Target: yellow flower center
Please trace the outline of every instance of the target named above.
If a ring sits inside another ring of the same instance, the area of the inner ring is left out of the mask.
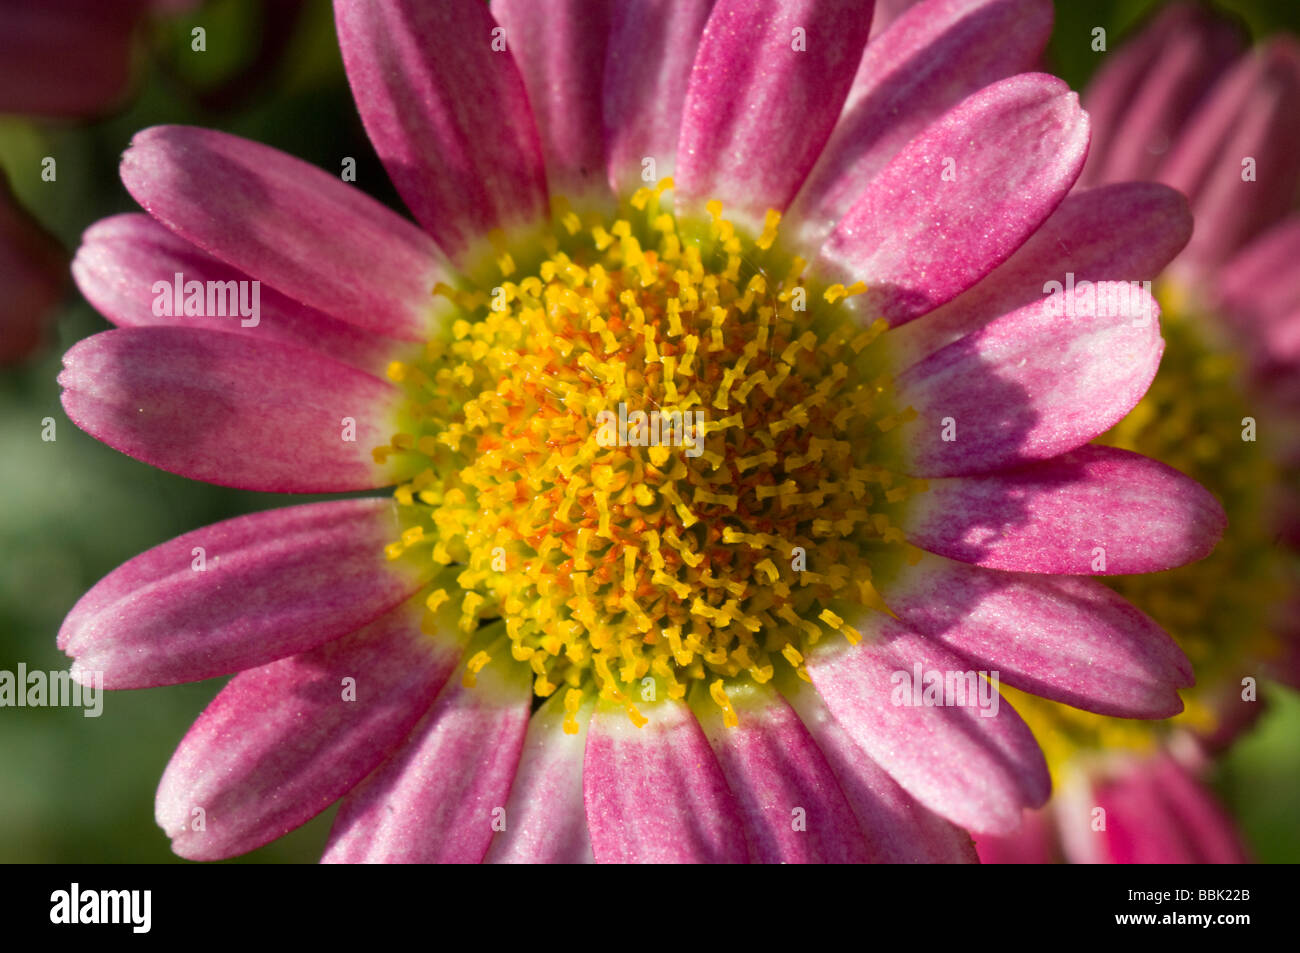
[[[667,181],[636,193],[613,220],[578,215],[559,199],[551,232],[537,248],[497,246],[498,285],[435,289],[450,305],[443,331],[428,342],[421,359],[393,364],[388,372],[408,396],[409,429],[375,452],[377,459],[406,454],[413,478],[395,491],[408,527],[387,553],[393,559],[421,546],[443,569],[428,604],[459,600],[464,631],[501,619],[514,661],[531,666],[536,696],[547,697],[563,686],[570,714],[590,693],[620,704],[639,722],[635,701],[680,698],[698,684],[734,719],[723,680],[769,681],[780,663],[800,672],[807,648],[830,631],[859,638],[844,619],[854,605],[884,608],[872,584],[872,569],[911,554],[895,524],[898,505],[924,485],[899,474],[892,432],[908,413],[896,410],[877,341],[886,323],[864,329],[838,303],[863,287],[810,288],[802,277],[805,262],[776,248],[778,214],[770,211],[761,235],[745,236],[709,202],[710,221],[679,221],[659,204]],[[491,659],[481,651],[469,661],[470,677]]]
[[[1216,317],[1195,312],[1172,287],[1159,288],[1166,350],[1152,387],[1131,413],[1097,442],[1135,451],[1169,464],[1209,488],[1223,504],[1230,524],[1213,553],[1199,562],[1160,573],[1110,577],[1106,582],[1163,626],[1183,649],[1193,666],[1198,684],[1181,692],[1186,709],[1173,719],[1150,721],[1098,716],[1020,693],[1007,691],[1042,743],[1055,774],[1071,758],[1111,749],[1148,750],[1176,727],[1213,731],[1219,707],[1242,689],[1241,678],[1260,678],[1260,665],[1280,649],[1271,614],[1284,592],[1284,560],[1267,522],[1268,491],[1279,480],[1263,428],[1253,417],[1231,348],[1210,336]]]

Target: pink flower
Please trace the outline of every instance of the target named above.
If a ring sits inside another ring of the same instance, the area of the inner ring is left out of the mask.
[[[249,851],[341,801],[326,861],[972,860],[968,830],[1005,833],[1049,794],[1044,757],[1024,723],[996,691],[1000,682],[1109,715],[1154,719],[1178,712],[1191,669],[1157,624],[1089,575],[1157,571],[1204,557],[1224,529],[1221,507],[1191,479],[1139,454],[1087,444],[1125,416],[1150,384],[1163,349],[1152,299],[1138,292],[1105,309],[1116,282],[1152,278],[1188,239],[1185,203],[1165,186],[1130,183],[1068,195],[1086,157],[1089,121],[1060,80],[1030,72],[1051,28],[1046,0],[932,0],[912,7],[868,45],[869,4],[822,0],[682,2],[337,3],[335,12],[344,60],[367,132],[420,229],[328,174],[266,147],[213,131],[163,126],[139,133],[122,161],[123,182],[151,216],[123,215],[90,228],[73,268],[81,289],[119,328],[77,344],[65,357],[63,406],[80,427],[138,459],[197,479],[254,490],[328,492],[396,487],[392,497],[319,503],[246,516],[185,535],[126,562],[78,602],[58,638],[79,673],[103,670],[106,686],[130,689],[237,673],[182,741],[159,786],[156,816],[182,856],[208,860]],[[259,312],[212,320],[187,281],[261,283]],[[1071,270],[1103,291],[1044,298],[1044,282]],[[648,411],[705,414],[703,427],[647,430]]]
[[[1082,180],[1091,186],[1119,179],[1150,178],[1187,193],[1196,221],[1194,237],[1167,270],[1158,289],[1168,344],[1159,375],[1140,406],[1102,441],[1159,458],[1198,478],[1224,502],[1231,527],[1211,558],[1171,573],[1115,581],[1117,590],[1165,626],[1196,663],[1198,686],[1186,695],[1187,711],[1167,724],[1123,728],[1096,724],[1055,705],[1034,706],[1024,714],[1040,737],[1048,731],[1062,740],[1048,756],[1061,790],[1045,813],[1030,816],[1018,836],[978,839],[984,861],[1055,856],[1074,862],[1243,862],[1246,853],[1233,823],[1204,784],[1213,755],[1256,719],[1258,682],[1269,677],[1300,685],[1295,618],[1296,566],[1278,538],[1295,538],[1300,406],[1300,348],[1300,280],[1291,264],[1300,253],[1300,218],[1293,209],[1300,178],[1300,48],[1291,36],[1277,36],[1250,50],[1235,26],[1199,6],[1172,3],[1098,72],[1084,97],[1094,121],[1094,142]]]

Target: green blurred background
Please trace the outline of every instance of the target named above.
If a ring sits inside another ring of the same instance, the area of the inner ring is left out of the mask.
[[[0,115],[0,162],[20,200],[72,252],[85,228],[103,216],[137,209],[117,178],[117,161],[134,132],[161,122],[218,127],[272,145],[333,171],[346,155],[357,159],[357,185],[395,208],[402,208],[361,129],[344,78],[327,1],[307,0],[283,31],[265,18],[259,0],[213,0],[184,16],[154,21],[141,35],[134,97],[124,109],[96,123],[37,123]],[[66,348],[109,325],[70,287],[51,344],[25,366],[0,373],[0,668],[58,671],[69,661],[54,646],[62,617],[88,588],[123,561],[176,535],[218,520],[286,503],[283,497],[210,487],[173,476],[127,458],[83,434],[62,414],[55,379]],[[73,708],[0,708],[0,862],[179,862],[152,818],[155,786],[176,744],[224,679],[199,684],[106,695],[102,717],[92,720]],[[1256,728],[1222,761],[1212,779],[1260,861],[1300,861],[1300,696],[1269,685],[1270,707]],[[1127,29],[1161,0],[1057,0],[1057,21],[1049,52],[1052,70],[1080,89],[1105,56],[1091,50],[1091,29],[1106,26],[1112,52]],[[333,810],[290,835],[235,862],[313,862],[320,856]],[[1226,0],[1216,5],[1240,15],[1257,38],[1282,28],[1300,33],[1300,4],[1292,0]],[[40,181],[40,159],[58,157],[57,183]],[[206,29],[206,53],[192,52],[189,31],[198,24]],[[57,420],[57,441],[41,441],[41,419]]]

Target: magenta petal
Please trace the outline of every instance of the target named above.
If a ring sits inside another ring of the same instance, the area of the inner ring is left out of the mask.
[[[835,123],[859,63],[870,29],[872,0],[718,0],[704,30],[687,94],[678,149],[677,196],[683,207],[700,213],[708,200],[721,199],[727,217],[755,228],[770,207],[783,212],[814,164]]]
[[[814,688],[801,681],[787,689],[787,697],[831,766],[865,833],[871,863],[975,863],[976,859],[970,836],[918,802],[860,748],[832,716]]]
[[[824,281],[865,282],[870,290],[848,300],[868,323],[881,315],[896,326],[932,310],[975,283],[1017,249],[1057,207],[1077,177],[1088,147],[1088,122],[1074,95],[1060,80],[1040,74],[1023,74],[995,83],[962,101],[909,143],[870,183],[832,233],[812,268]]]
[[[1280,34],[1244,57],[1221,79],[1187,127],[1158,173],[1158,178],[1188,195],[1198,223],[1187,252],[1180,259],[1181,269],[1220,265],[1251,239],[1290,211],[1300,179],[1300,164],[1294,160],[1300,149],[1300,124],[1295,120],[1300,107],[1300,42]],[[1252,175],[1248,178],[1244,162],[1253,160]]]
[[[888,32],[867,46],[835,130],[786,217],[800,220],[801,236],[807,248],[817,246],[885,164],[930,123],[967,96],[1000,79],[1031,68],[1043,50],[1051,30],[1053,10],[1050,0],[931,0],[914,7],[894,23]]]
[[[544,154],[548,187],[554,192],[575,197],[597,190],[606,193],[602,97],[604,65],[610,28],[611,0],[492,0],[490,10],[497,23],[502,27],[524,81]]]
[[[590,711],[580,712],[576,718],[581,728],[571,735],[562,729],[565,716],[562,693],[556,693],[531,719],[506,809],[507,827],[495,836],[485,859],[486,863],[590,863],[594,861],[583,801],[583,767],[586,737],[582,730],[589,721]]]
[[[103,672],[107,688],[138,688],[198,680],[249,668],[310,649],[354,631],[392,609],[420,587],[419,573],[404,563],[386,561],[382,548],[401,533],[390,500],[350,500],[280,508],[224,521],[175,538],[124,563],[91,588],[70,611],[58,635],[58,646],[75,659],[74,672]]]
[[[1040,464],[982,475],[929,481],[929,490],[912,498],[902,524],[904,534],[916,545],[941,555],[992,569],[1059,574],[1118,574],[1156,572],[1193,562],[1209,554],[1226,528],[1226,516],[1216,499],[1198,483],[1166,465],[1133,452],[1106,446],[1089,445]]]
[[[991,571],[928,555],[915,566],[905,567],[893,582],[879,585],[885,601],[903,625],[947,647],[979,670],[1000,672],[1000,681],[1018,689],[1093,712],[1127,718],[1163,718],[1177,714],[1184,708],[1175,688],[1193,685],[1192,667],[1179,647],[1157,624],[1107,586],[1086,578]]]
[[[216,697],[185,736],[164,773],[157,793],[156,818],[181,856],[196,860],[222,859],[252,850],[300,826],[354,787],[399,745],[428,708],[460,656],[455,648],[421,631],[422,605],[418,600],[402,606],[357,633],[314,650],[238,674]],[[205,824],[201,831],[193,822],[200,816]]]
[[[609,183],[624,195],[674,173],[682,112],[699,41],[715,0],[618,0],[613,5],[607,56],[604,68],[603,123],[607,145]],[[642,164],[646,158],[654,159],[653,171]]]
[[[727,781],[738,802],[754,860],[765,863],[864,863],[872,857],[856,818],[825,756],[788,703],[777,692],[759,687],[747,690],[755,695],[737,702],[739,724],[726,726],[722,711],[708,698],[696,710]]]
[[[241,316],[236,308],[228,308],[231,314],[200,317],[181,314],[155,314],[154,282],[162,281],[173,289],[176,274],[183,274],[183,282],[238,282],[250,280],[250,276],[217,260],[142,213],[129,213],[100,220],[86,231],[71,267],[79,289],[98,311],[119,327],[178,326],[218,330],[309,347],[327,356],[375,374],[382,373],[400,343],[359,328],[300,303],[263,284],[260,289],[257,323]],[[175,298],[170,291],[160,293]]]
[[[1164,344],[1158,327],[1159,307],[1148,291],[1125,283],[1104,282],[1076,292],[1051,295],[993,321],[911,366],[896,379],[899,404],[914,408],[918,416],[901,428],[910,473],[937,477],[977,473],[1046,459],[1079,447],[1119,422],[1142,399],[1155,375]]]
[[[474,688],[452,680],[397,753],[343,799],[321,862],[325,863],[480,863],[499,824],[512,822],[505,806],[529,720],[531,685],[527,669],[510,663],[506,678],[490,670],[481,673]]]
[[[1051,864],[1056,858],[1055,841],[1050,809],[1025,812],[1020,830],[1004,836],[982,836],[976,844],[980,862],[984,864]]]
[[[146,211],[189,242],[297,300],[354,325],[383,335],[423,341],[433,327],[432,287],[447,274],[434,243],[415,226],[334,175],[270,147],[218,131],[181,126],[156,126],[136,134],[122,159],[121,176],[126,187]]]
[[[1076,281],[1152,281],[1186,244],[1192,233],[1192,216],[1184,196],[1167,186],[1149,182],[1128,182],[1072,192],[1046,221],[1010,258],[971,288],[924,317],[894,330],[887,338],[895,364],[905,366],[1011,312],[1042,299],[1046,282],[1066,283],[1068,274]]]
[[[937,706],[894,704],[894,694],[899,688],[898,672],[910,676],[918,664],[924,672],[967,672],[967,663],[926,638],[886,619],[877,632],[855,646],[824,644],[811,653],[805,662],[813,683],[837,722],[868,756],[887,770],[911,796],[952,822],[977,833],[1003,833],[1019,824],[1021,808],[1042,806],[1051,788],[1045,761],[1030,730],[1004,699],[995,710],[974,704]]]
[[[388,470],[375,464],[370,451],[389,440],[394,428],[390,418],[401,393],[389,383],[300,346],[256,340],[246,335],[173,327],[113,329],[82,340],[66,353],[59,381],[65,412],[80,428],[125,454],[173,473],[220,485],[272,492],[333,492],[382,487],[395,482]],[[350,437],[348,420],[354,421],[355,440]]]
[[[583,796],[594,855],[597,863],[745,862],[748,855],[740,809],[694,715],[684,703],[667,701],[641,707],[647,723],[638,728],[621,709],[596,710],[589,725],[583,776]]]
[[[544,159],[524,84],[510,48],[516,40],[496,24],[482,0],[441,0],[435,3],[398,0],[378,4],[367,0],[335,0],[335,18],[344,64],[368,136],[407,206],[447,253],[457,259],[493,229],[532,224],[547,213]]]

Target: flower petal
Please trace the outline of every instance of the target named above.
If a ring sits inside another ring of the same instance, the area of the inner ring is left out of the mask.
[[[1107,586],[1087,578],[990,571],[934,556],[925,556],[917,565],[904,568],[896,579],[879,585],[884,600],[903,625],[945,646],[981,671],[999,671],[1000,681],[1018,689],[1093,712],[1127,718],[1163,718],[1177,714],[1184,708],[1175,688],[1194,684],[1191,665],[1177,644],[1156,623]]]
[[[173,286],[181,274],[182,289],[187,282],[237,282],[252,281],[249,275],[208,255],[142,213],[129,213],[100,220],[87,229],[71,267],[79,289],[98,311],[119,327],[178,326],[217,330],[312,348],[325,355],[374,374],[380,374],[403,343],[361,329],[302,304],[265,285],[259,288],[257,321],[239,314],[236,291],[227,302],[220,298],[220,314],[201,316],[175,314]],[[161,295],[167,298],[166,314],[156,314],[155,306]],[[168,287],[155,293],[154,282],[164,282]]]
[[[871,182],[822,247],[811,273],[828,282],[866,282],[869,291],[848,299],[848,306],[862,313],[866,324],[883,315],[893,326],[914,319],[958,295],[1011,255],[1057,207],[1076,179],[1088,146],[1088,122],[1074,95],[1060,80],[1040,74],[1021,74],[993,84],[965,99],[909,143]]]
[[[976,833],[1003,833],[1018,826],[1021,808],[1041,806],[1049,796],[1050,784],[1045,761],[1028,727],[1005,701],[983,708],[977,704],[928,706],[893,703],[900,684],[896,674],[911,676],[915,664],[927,672],[965,673],[966,663],[924,637],[886,619],[863,642],[853,646],[822,643],[807,657],[806,666],[813,684],[840,725],[862,750],[891,774],[896,782],[917,800],[954,823]]]
[[[1120,448],[1088,445],[1054,459],[1012,470],[929,482],[929,490],[912,498],[900,525],[906,537],[916,545],[940,555],[992,569],[1055,574],[1119,574],[1157,572],[1201,559],[1211,551],[1226,527],[1226,516],[1214,496],[1192,479],[1159,462]]]
[[[594,190],[606,194],[602,96],[604,65],[610,29],[611,0],[492,0],[489,10],[503,29],[526,87],[545,160],[547,183],[552,192],[576,198]]]
[[[299,346],[252,339],[246,335],[187,328],[151,327],[110,330],[83,340],[67,351],[59,380],[65,412],[80,428],[125,454],[173,473],[220,485],[272,492],[334,492],[380,487],[395,483],[392,471],[373,462],[370,450],[387,442],[393,431],[392,412],[401,394],[387,382]]]
[[[583,796],[594,855],[597,863],[743,862],[749,857],[739,807],[694,715],[683,702],[665,701],[642,707],[647,723],[638,728],[620,708],[597,709],[589,725],[583,776]]]
[[[980,864],[1042,864],[1053,863],[1056,859],[1056,848],[1050,810],[1026,811],[1020,829],[1005,836],[982,836],[976,843]]]
[[[590,719],[590,706],[575,716],[581,730],[571,734],[564,732],[565,713],[562,693],[556,693],[532,716],[506,810],[507,826],[494,837],[485,859],[486,863],[590,863],[594,861],[583,801],[582,777],[586,737],[583,732]]]
[[[834,718],[814,688],[800,680],[781,688],[832,768],[862,827],[872,863],[975,863],[976,855],[969,835],[922,805],[900,787],[896,781],[864,752]]]
[[[769,207],[783,212],[811,169],[836,122],[869,35],[872,3],[861,0],[718,0],[704,30],[687,93],[679,142],[676,196],[682,208],[700,213],[710,199],[721,199],[727,217],[752,227],[760,226]]]
[[[967,96],[996,81],[1032,67],[1045,46],[1051,29],[1053,9],[1049,0],[927,0],[903,14],[886,33],[867,46],[835,130],[791,208],[786,221],[798,219],[803,247],[817,248],[846,209],[861,195],[872,178],[905,146],[930,123]]]
[[[1155,375],[1164,344],[1158,325],[1159,307],[1147,290],[1124,283],[1105,282],[1046,297],[1001,317],[932,354],[903,372],[895,382],[898,403],[914,408],[918,415],[900,430],[910,472],[922,476],[949,476],[983,472],[1049,458],[1083,445],[1121,420],[1145,393]]]
[[[1071,193],[1045,222],[1009,259],[972,287],[924,317],[893,330],[887,338],[895,366],[906,366],[1008,313],[1042,299],[1047,282],[1152,281],[1186,244],[1192,232],[1192,214],[1182,193],[1153,182],[1125,182]]]
[[[230,519],[183,535],[134,557],[106,576],[79,600],[65,620],[58,635],[58,646],[75,659],[73,673],[104,672],[105,688],[140,688],[199,680],[251,668],[310,649],[354,631],[392,609],[420,588],[422,568],[384,559],[383,547],[401,533],[390,500],[346,500],[281,508]]]
[[[758,685],[740,692],[729,693],[739,721],[735,726],[726,726],[722,711],[710,698],[702,700],[695,710],[730,787],[738,800],[753,858],[762,863],[864,863],[871,857],[857,820],[831,768],[795,712],[778,693]]]
[[[421,631],[422,606],[418,600],[402,606],[357,633],[314,650],[241,673],[231,680],[190,729],[169,763],[156,794],[156,818],[180,856],[195,860],[222,859],[252,850],[300,826],[350,790],[402,742],[430,705],[460,656],[456,647]],[[202,815],[205,829],[192,829],[191,822]],[[348,679],[354,680],[355,700],[349,700]]]
[[[143,208],[178,235],[224,262],[270,284],[285,295],[356,326],[387,336],[423,341],[433,329],[432,287],[448,273],[433,242],[416,227],[363,193],[322,170],[268,146],[213,130],[179,126],[156,126],[136,134],[121,163],[121,180]]]
[[[510,814],[502,814],[515,772],[528,723],[532,691],[527,667],[507,663],[505,676],[492,667],[480,673],[473,688],[452,680],[400,749],[343,800],[322,859],[322,863],[478,863],[483,859],[499,820],[511,824]]]
[[[674,174],[683,107],[699,42],[715,0],[619,0],[613,6],[603,92],[603,124],[607,145],[609,183],[624,195]],[[648,173],[643,163],[646,158],[654,159],[654,170]],[[648,174],[649,183],[641,177]]]
[[[436,3],[399,0],[379,4],[366,0],[335,0],[335,19],[345,67],[367,134],[407,206],[447,254],[458,260],[493,229],[529,225],[546,215],[546,182],[542,152],[524,84],[510,47],[513,38],[499,28],[482,0],[440,0]]]

